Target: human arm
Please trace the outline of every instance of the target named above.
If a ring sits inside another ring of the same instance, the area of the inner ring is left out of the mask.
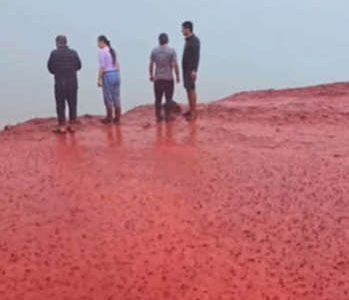
[[[56,73],[55,72],[55,63],[54,52],[51,52],[50,56],[48,60],[47,65],[48,71],[52,74]]]
[[[180,83],[180,75],[179,66],[177,62],[175,62],[174,67],[176,78],[176,82],[179,83]]]
[[[154,55],[154,51],[153,50],[150,56],[149,71],[149,77],[150,81],[152,81],[153,83],[154,79],[155,65]]]
[[[105,72],[105,59],[102,51],[100,51],[99,54],[98,59],[99,57],[99,69],[97,79],[97,83],[98,87],[102,87],[103,83],[103,76]]]
[[[153,60],[151,60],[149,66],[149,75],[150,81],[152,81],[153,83],[154,79],[154,74],[155,64]]]
[[[180,74],[179,65],[178,65],[176,52],[175,51],[173,56],[172,63],[172,67],[175,73],[176,78],[176,82],[179,83],[180,83]]]
[[[103,85],[103,78],[104,70],[103,70],[100,68],[98,73],[97,84],[98,87],[102,87]]]
[[[76,71],[77,71],[81,70],[82,66],[80,58],[77,52],[75,52],[75,65]]]
[[[199,67],[200,55],[200,42],[201,41],[197,40],[193,43],[192,48],[192,76],[193,80],[196,80],[197,78],[197,72]]]

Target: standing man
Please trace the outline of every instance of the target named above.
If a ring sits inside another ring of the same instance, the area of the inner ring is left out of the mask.
[[[196,107],[197,103],[196,85],[197,75],[199,65],[200,55],[200,40],[196,36],[193,31],[194,27],[192,22],[187,21],[182,24],[182,32],[186,40],[185,45],[183,56],[182,66],[183,70],[183,76],[184,86],[187,92],[188,99],[189,103],[189,111],[184,114],[185,117],[188,121],[196,119],[197,115]]]
[[[173,73],[175,73],[177,83],[181,82],[180,81],[179,69],[177,61],[177,56],[176,51],[168,46],[169,40],[168,36],[165,32],[159,35],[159,46],[154,49],[151,54],[149,70],[150,76],[150,80],[154,82],[155,104],[155,113],[157,122],[162,122],[164,118],[162,114],[162,99],[164,95],[166,99],[165,112],[165,122],[171,121],[171,109],[170,104],[173,99],[174,89],[174,78]]]
[[[54,131],[57,133],[66,133],[66,130],[74,132],[73,124],[76,122],[77,116],[77,98],[78,84],[77,73],[81,68],[81,62],[77,52],[69,48],[68,45],[67,38],[62,35],[56,36],[56,45],[57,49],[52,51],[47,64],[49,72],[55,76],[55,91],[56,107],[58,122],[58,128]],[[70,123],[67,129],[66,124],[66,116],[65,114],[66,100],[69,108],[69,119]]]

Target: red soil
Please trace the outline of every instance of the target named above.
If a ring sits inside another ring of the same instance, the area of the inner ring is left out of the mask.
[[[202,107],[199,120],[193,125],[180,120],[169,126],[146,123],[154,117],[150,107],[140,108],[126,114],[121,129],[102,126],[94,116],[81,118],[82,123],[75,136],[62,137],[50,134],[55,120],[33,120],[0,134],[0,300],[88,300],[148,300],[177,299],[186,300],[227,299],[250,300],[268,299],[348,300],[349,294],[349,84],[337,84],[306,89],[245,93]]]

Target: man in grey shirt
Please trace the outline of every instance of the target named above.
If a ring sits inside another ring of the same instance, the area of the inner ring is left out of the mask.
[[[175,50],[168,46],[169,40],[167,33],[162,33],[159,37],[159,46],[154,49],[151,54],[149,70],[150,76],[150,80],[154,82],[155,104],[155,109],[157,122],[162,122],[164,118],[162,114],[162,101],[164,94],[166,99],[165,114],[165,120],[170,122],[170,107],[169,103],[173,100],[174,88],[174,74],[175,72],[177,84],[180,80],[179,69],[177,61],[177,56]]]

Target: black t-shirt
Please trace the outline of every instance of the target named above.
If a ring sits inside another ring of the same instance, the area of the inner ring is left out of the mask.
[[[200,54],[200,41],[195,35],[191,35],[193,36],[186,38],[185,48],[184,49],[182,65],[184,72],[186,72],[197,71],[199,66]]]

